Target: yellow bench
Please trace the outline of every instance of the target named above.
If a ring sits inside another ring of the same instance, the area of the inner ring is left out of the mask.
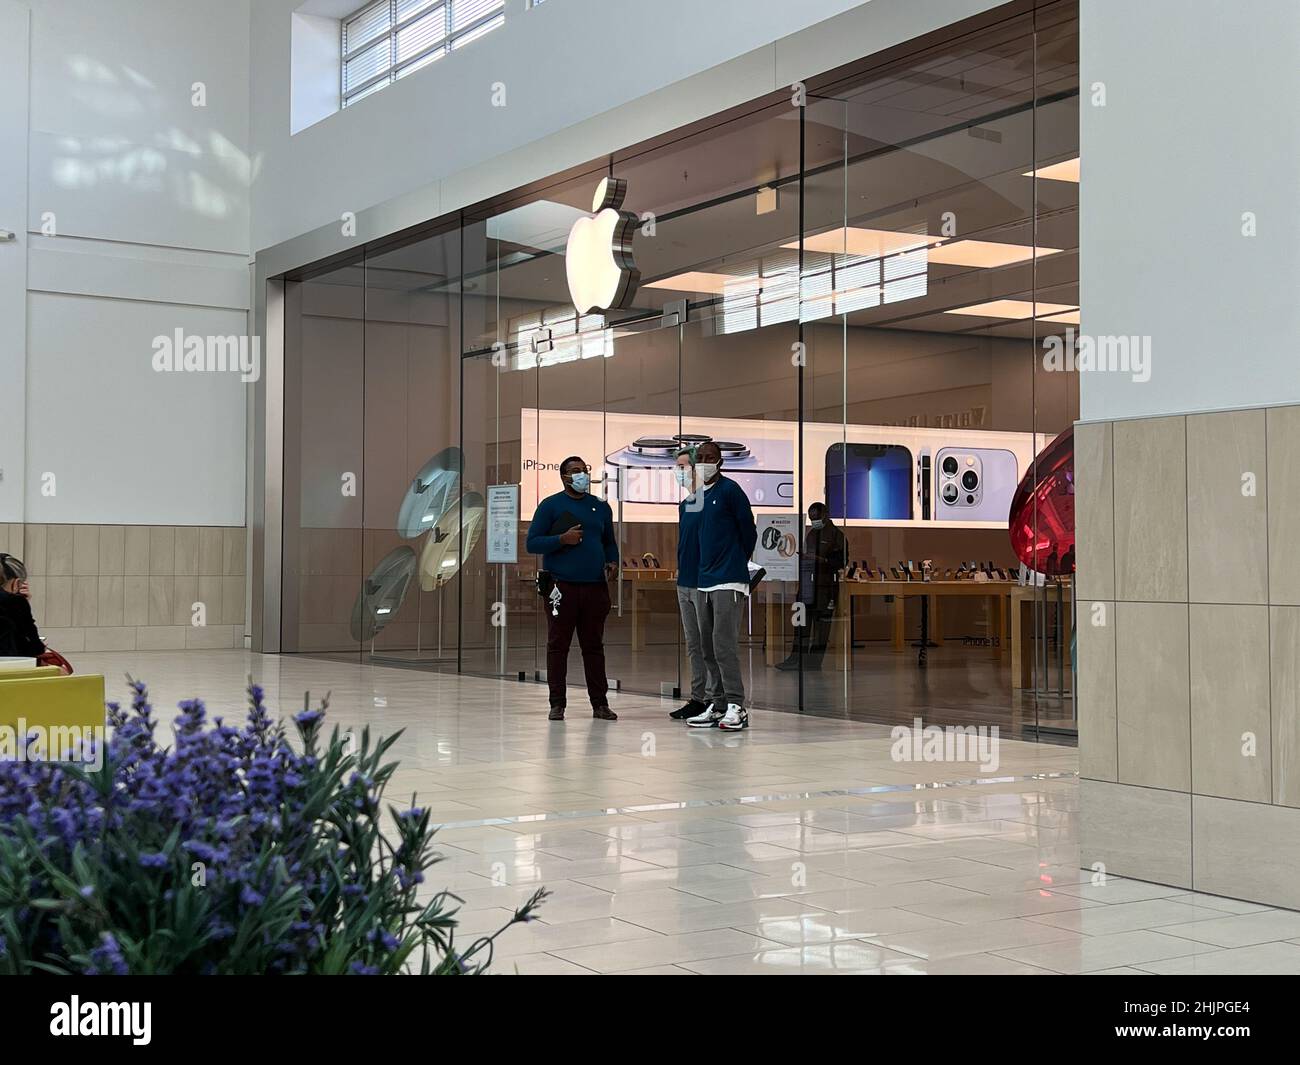
[[[106,718],[104,698],[104,679],[102,675],[51,676],[42,674],[35,677],[10,678],[0,675],[0,728],[13,735],[21,724],[27,730],[38,728],[44,731],[48,742],[52,741],[52,730],[76,729],[82,737],[86,728],[99,730],[95,733],[102,742]],[[67,731],[60,731],[59,736],[68,736]],[[6,745],[0,739],[0,750]]]
[[[30,668],[6,670],[0,671],[0,681],[23,679],[34,679],[63,676],[63,671],[59,666],[39,666]]]

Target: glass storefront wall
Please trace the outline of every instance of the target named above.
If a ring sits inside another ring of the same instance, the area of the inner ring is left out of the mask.
[[[758,516],[797,516],[797,556],[756,588],[743,630],[746,687],[754,706],[885,721],[998,724],[1015,732],[1071,729],[1069,577],[1020,585],[1007,521],[1013,495],[1046,446],[1078,417],[1078,375],[1044,361],[1044,340],[1078,328],[1077,10],[1064,2],[771,101],[489,204],[288,281],[284,648],[535,681],[546,670],[546,626],[524,537],[536,503],[561,488],[558,463],[576,453],[591,465],[595,492],[612,503],[623,564],[605,637],[609,676],[625,690],[660,695],[690,687],[675,599],[676,493],[668,469],[677,440],[716,439]],[[630,309],[577,316],[565,280],[565,241],[605,175],[625,179],[640,283]],[[484,500],[493,485],[519,485],[517,563],[488,563]],[[807,510],[823,503],[826,524],[812,531]],[[1026,536],[1045,541],[1033,509]],[[575,641],[569,682],[583,676]]]

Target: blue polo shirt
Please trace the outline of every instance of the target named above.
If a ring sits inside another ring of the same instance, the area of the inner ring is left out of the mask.
[[[703,507],[688,505],[696,501],[692,497],[679,502],[679,535],[677,549],[677,585],[682,588],[695,589],[700,587],[699,577],[700,563],[700,527],[703,514]]]
[[[577,500],[562,491],[544,499],[538,506],[527,533],[526,548],[530,553],[542,555],[542,567],[558,580],[576,583],[604,583],[604,564],[618,562],[619,556],[610,506],[604,501],[588,494]],[[578,519],[583,529],[582,543],[575,545],[565,545],[560,542],[559,534],[551,535],[549,531],[566,512]]]

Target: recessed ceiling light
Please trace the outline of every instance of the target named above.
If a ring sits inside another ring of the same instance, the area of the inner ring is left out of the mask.
[[[1041,320],[1049,322],[1073,325],[1080,325],[1080,312],[1078,309],[1064,313],[1045,316],[1041,316]]]
[[[1013,320],[1022,320],[1032,318],[1036,309],[1040,318],[1069,311],[1077,311],[1078,308],[1068,305],[1040,302],[1036,304],[1030,301],[1003,299],[947,310],[943,313]]]
[[[1080,183],[1080,157],[1070,159],[1022,173],[1022,176],[1036,176],[1042,179]]]
[[[1059,253],[1061,249],[1041,247],[1034,248],[1021,245],[965,239],[939,245],[928,250],[928,260],[933,263],[970,267],[993,268],[1024,262],[1031,259]]]
[[[803,243],[804,250],[829,254],[843,254],[873,258],[879,258],[897,253],[919,249],[933,244],[943,238],[923,234],[853,227],[841,228],[805,237]],[[798,249],[800,245],[797,240],[781,246],[788,249]]]
[[[642,284],[641,288],[657,288],[681,291],[711,293],[715,294],[734,293],[742,286],[747,283],[755,289],[759,288],[758,279],[751,275],[747,276],[695,271],[689,271],[677,275]]]

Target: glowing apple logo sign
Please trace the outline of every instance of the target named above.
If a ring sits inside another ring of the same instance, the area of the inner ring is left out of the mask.
[[[605,177],[598,186],[593,201],[594,217],[579,218],[571,228],[566,250],[566,275],[572,300],[579,314],[626,307],[633,297],[640,275],[633,258],[632,244],[638,220],[635,215],[620,210],[626,193],[626,180]]]

